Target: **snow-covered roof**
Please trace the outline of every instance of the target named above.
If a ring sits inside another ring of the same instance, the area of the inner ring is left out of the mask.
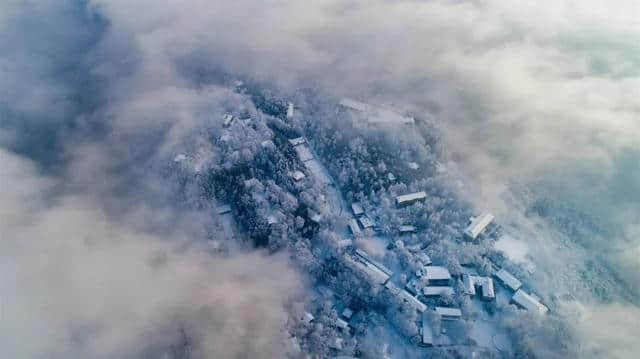
[[[462,314],[460,309],[456,308],[444,307],[435,307],[435,312],[443,318],[441,319],[455,319],[460,318]]]
[[[476,292],[475,287],[475,283],[471,276],[468,274],[463,274],[462,278],[463,280],[463,288],[464,294],[475,296]]]
[[[412,225],[401,225],[399,228],[399,232],[402,233],[411,233],[416,231],[416,227]]]
[[[452,287],[448,286],[427,286],[423,288],[423,294],[426,296],[437,296],[448,295],[452,295],[454,294],[454,290]]]
[[[547,312],[548,308],[530,295],[526,293],[521,289],[518,289],[512,298],[512,301],[525,309],[536,313],[543,314]]]
[[[433,346],[434,338],[432,326],[431,322],[427,314],[423,314],[422,319],[422,344],[428,346]]]
[[[355,216],[359,216],[363,214],[364,214],[364,210],[362,206],[359,202],[355,202],[350,205]]]
[[[387,177],[389,181],[395,181],[396,179],[395,175],[394,174],[390,172],[391,173],[388,173]]]
[[[393,272],[388,268],[382,264],[370,257],[364,250],[360,249],[356,249],[355,252],[357,255],[365,261],[375,266],[379,269],[384,272],[389,276],[393,276]]]
[[[407,302],[413,306],[416,310],[422,313],[423,312],[427,309],[427,306],[415,297],[405,290],[401,290],[398,294],[403,301]]]
[[[504,269],[500,269],[495,275],[503,284],[509,288],[514,291],[518,290],[521,287],[522,283],[510,273]]]
[[[362,112],[370,111],[371,110],[371,106],[362,102],[348,98],[344,98],[340,100],[339,104],[344,107],[354,110]]]
[[[221,205],[217,207],[216,212],[219,215],[225,214],[231,212],[231,208],[230,205],[226,205],[225,203],[225,205]]]
[[[295,181],[299,181],[305,178],[305,174],[302,172],[298,170],[291,172],[291,176]]]
[[[409,162],[408,165],[409,168],[413,170],[415,170],[419,169],[419,165],[415,162]]]
[[[345,329],[348,327],[348,323],[344,320],[340,318],[337,318],[335,323],[338,328]]]
[[[293,118],[294,114],[294,107],[293,103],[289,102],[288,104],[287,111],[287,118]]]
[[[389,280],[390,276],[372,263],[366,260],[362,261],[356,261],[355,263],[372,279],[375,284],[383,285]]]
[[[491,213],[486,213],[473,220],[469,226],[465,229],[464,233],[468,238],[474,239],[493,221],[494,217]]]
[[[481,277],[483,278],[481,286],[482,295],[483,299],[488,300],[494,299],[495,297],[495,293],[493,281],[491,278],[487,277]]]
[[[429,281],[450,280],[451,278],[450,272],[447,268],[440,266],[426,266],[425,269],[425,275]]]
[[[301,320],[306,323],[309,323],[315,319],[313,315],[311,313],[307,312],[305,312],[302,317]]]
[[[353,235],[357,235],[361,234],[361,231],[359,226],[356,220],[352,218],[349,222],[349,227]]]
[[[358,219],[362,227],[363,228],[365,229],[370,228],[374,226],[374,223],[369,217],[363,216],[359,218]]]
[[[306,142],[305,138],[303,137],[298,137],[296,138],[290,139],[288,140],[291,145],[293,146],[297,146]]]
[[[313,159],[313,155],[309,148],[304,144],[302,144],[294,147],[295,150],[300,160],[303,162]]]
[[[409,204],[419,200],[424,200],[427,196],[426,192],[422,191],[419,192],[402,195],[396,197],[396,205],[398,205]]]
[[[223,126],[227,127],[230,126],[233,121],[235,117],[233,115],[229,114],[224,114],[223,117]]]
[[[341,314],[344,318],[349,319],[352,317],[353,313],[353,311],[351,309],[347,308],[345,308],[342,312]]]
[[[427,253],[422,252],[418,254],[417,253],[417,257],[420,262],[422,262],[423,265],[430,265],[432,262],[431,258],[426,254]]]

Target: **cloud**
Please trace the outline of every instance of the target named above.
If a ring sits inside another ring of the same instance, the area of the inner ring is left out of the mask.
[[[537,265],[538,282],[554,290],[571,288],[588,297],[590,291],[574,288],[582,272],[599,277],[581,282],[595,293],[605,286],[608,300],[638,301],[638,239],[640,126],[637,99],[640,92],[640,27],[636,16],[640,5],[630,0],[603,5],[596,1],[450,1],[321,0],[309,2],[282,0],[205,1],[93,0],[72,2],[8,0],[0,4],[0,77],[7,80],[0,85],[0,145],[34,160],[38,168],[53,176],[54,188],[65,192],[64,201],[53,205],[14,200],[14,206],[34,205],[17,213],[19,221],[71,221],[57,212],[110,223],[117,216],[119,236],[145,237],[168,228],[171,219],[180,223],[181,235],[199,233],[207,218],[190,210],[193,195],[175,202],[175,183],[160,163],[181,151],[199,154],[201,170],[215,161],[216,153],[206,139],[220,127],[218,115],[228,109],[251,104],[217,85],[224,73],[263,82],[289,94],[300,88],[316,88],[328,97],[347,95],[382,105],[393,104],[422,116],[436,118],[445,135],[447,155],[461,164],[469,178],[467,185],[477,206],[495,211],[503,223],[518,226]],[[45,201],[44,197],[29,189],[49,180],[32,174],[11,190]],[[26,214],[43,206],[54,206],[41,219]],[[8,206],[6,219],[17,215]],[[598,294],[584,300],[598,303]],[[115,246],[112,255],[122,255]]]
[[[18,358],[77,358],[82,357],[101,358],[174,357],[175,352],[190,350],[191,358],[282,357],[285,320],[284,302],[299,288],[296,275],[280,257],[264,257],[257,253],[239,253],[227,258],[212,257],[192,246],[184,246],[184,239],[152,236],[113,221],[90,201],[79,195],[51,197],[54,181],[37,175],[33,163],[3,151],[0,155],[3,170],[0,176],[6,190],[2,192],[0,229],[2,233],[0,265],[1,300],[0,341],[6,356]]]

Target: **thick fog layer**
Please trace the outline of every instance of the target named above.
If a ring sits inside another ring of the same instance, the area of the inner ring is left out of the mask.
[[[215,155],[209,148],[207,132],[222,125],[210,116],[232,106],[246,105],[240,96],[213,84],[223,73],[252,80],[290,95],[309,87],[329,96],[349,96],[381,105],[394,105],[441,126],[446,158],[458,164],[467,179],[459,193],[480,209],[490,209],[509,224],[522,228],[530,255],[537,261],[539,284],[560,291],[578,278],[607,289],[574,308],[583,345],[614,357],[629,358],[640,355],[636,335],[639,323],[640,267],[640,5],[635,1],[450,1],[332,0],[302,1],[120,0],[36,1],[4,0],[0,5],[0,175],[3,185],[0,213],[1,340],[10,357],[146,357],[190,347],[196,357],[280,357],[284,302],[298,287],[296,276],[281,257],[264,257],[241,250],[227,259],[211,259],[199,253],[193,241],[208,234],[207,218],[190,188],[180,188],[158,163],[171,161],[177,149],[190,148],[204,170]],[[606,268],[578,277],[571,270],[593,260]],[[195,342],[186,346],[182,330]]]

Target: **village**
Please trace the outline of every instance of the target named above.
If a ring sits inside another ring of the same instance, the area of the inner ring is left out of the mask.
[[[233,137],[246,136],[259,138],[258,133],[267,134],[258,146],[267,151],[279,147],[282,153],[294,153],[299,167],[287,170],[287,176],[292,186],[299,189],[311,186],[316,190],[313,205],[308,206],[303,216],[298,216],[296,228],[308,228],[312,223],[317,232],[328,226],[339,237],[323,244],[323,248],[358,277],[369,282],[371,293],[412,309],[406,316],[415,322],[418,332],[406,340],[416,347],[444,347],[465,346],[470,336],[476,344],[508,355],[511,349],[509,335],[492,323],[492,318],[500,313],[485,314],[487,304],[513,305],[527,312],[543,315],[549,311],[548,306],[515,275],[491,261],[491,273],[483,275],[473,263],[463,263],[461,269],[452,273],[445,263],[433,262],[424,245],[417,239],[422,229],[414,223],[402,223],[382,234],[375,213],[369,213],[364,205],[357,201],[350,202],[344,198],[336,182],[315,152],[307,138],[300,136],[278,141],[267,129],[250,118],[239,119],[236,114],[223,114],[224,131],[219,140],[222,144],[231,142]],[[363,320],[359,313],[364,308],[352,307],[338,299],[334,308],[337,314],[332,325],[338,334],[329,344],[329,349],[338,357],[349,344],[357,343],[356,328]],[[472,217],[465,223],[462,237],[450,239],[459,243],[496,242],[498,236],[506,235],[491,213],[481,213]],[[244,179],[240,187],[252,193],[252,202],[272,236],[279,226],[286,226],[286,214],[266,196],[253,189],[262,187],[258,179]],[[373,124],[384,122],[386,116],[391,122],[405,126],[412,126],[415,119],[348,99],[342,99],[339,104],[340,109],[362,114]],[[227,242],[232,242],[240,233],[233,214],[234,202],[218,205],[217,213]],[[395,210],[406,209],[426,201],[429,196],[426,190],[397,194],[393,199]],[[370,246],[384,249],[388,252],[402,248],[411,267],[403,269],[394,263],[385,264],[385,253],[367,251]],[[471,317],[467,308],[459,307],[457,298],[467,298],[472,307],[482,314]],[[298,319],[304,324],[311,325],[316,319],[314,313],[305,310]],[[293,335],[288,343],[293,353],[300,353],[300,339]],[[294,104],[288,102],[285,119],[291,120],[296,116]],[[396,181],[396,175],[389,171],[384,177],[391,182]],[[411,170],[417,170],[419,165],[410,161],[406,166]],[[466,330],[461,330],[461,322],[469,323]],[[336,214],[347,220],[335,220]],[[215,248],[221,247],[220,241],[216,240]],[[240,146],[231,153],[240,151]]]

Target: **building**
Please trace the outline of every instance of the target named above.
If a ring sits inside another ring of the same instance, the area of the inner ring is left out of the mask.
[[[371,228],[374,227],[374,223],[369,217],[365,216],[362,216],[358,218],[358,220],[363,229]]]
[[[465,236],[471,239],[476,239],[487,227],[493,221],[494,217],[491,213],[485,213],[478,217],[473,219],[470,224],[464,232]]]
[[[398,206],[402,206],[411,204],[417,201],[424,200],[427,196],[426,192],[422,191],[419,192],[397,196],[396,199],[396,205]]]
[[[356,219],[351,218],[349,222],[349,227],[351,231],[354,236],[357,236],[361,234],[361,231]]]
[[[228,127],[231,125],[235,118],[233,115],[229,114],[225,114],[224,116],[223,114],[223,125],[224,127]]]
[[[380,263],[371,258],[366,252],[360,249],[356,249],[355,252],[357,256],[366,261],[377,267],[384,272],[389,276],[393,276],[393,272],[388,268]]]
[[[305,178],[305,174],[302,172],[298,170],[291,172],[291,177],[297,182]]]
[[[364,210],[360,203],[358,202],[354,202],[351,206],[353,213],[356,217],[360,216],[364,214]]]
[[[289,102],[287,108],[287,113],[286,115],[288,119],[289,119],[293,118],[294,114],[294,107],[293,103]]]
[[[310,150],[308,146],[307,147],[304,143],[302,144],[296,145],[294,148],[299,158],[302,162],[305,162],[310,160],[313,159],[313,155]]]
[[[446,268],[441,266],[426,266],[424,269],[424,274],[427,278],[428,282],[428,285],[448,285],[451,279],[450,271]]]
[[[454,295],[454,292],[455,293],[453,288],[449,286],[427,286],[423,288],[423,294],[427,297],[431,297],[447,295]]]
[[[399,296],[401,300],[408,303],[415,308],[418,312],[423,313],[427,308],[427,306],[415,297],[405,290],[402,290],[399,292]]]
[[[504,269],[500,269],[495,275],[498,280],[504,285],[508,288],[514,291],[517,291],[522,285],[522,283],[516,278],[507,271]]]
[[[463,280],[463,289],[464,293],[471,296],[475,296],[477,292],[475,288],[479,286],[482,299],[487,300],[491,300],[495,299],[495,293],[493,281],[490,277],[486,277],[480,276],[475,275],[463,274],[462,278]]]
[[[427,266],[431,264],[432,264],[432,260],[430,258],[426,253],[422,252],[421,252],[416,255],[416,256],[419,262],[420,261],[422,265]]]
[[[463,286],[463,290],[464,294],[472,296],[476,296],[475,284],[474,280],[473,280],[471,275],[467,274],[463,274],[462,278]]]
[[[301,145],[299,144],[304,144],[306,141],[304,137],[298,137],[296,138],[290,139],[288,140],[291,145],[295,147],[296,146]]]
[[[458,320],[462,315],[461,310],[457,308],[443,307],[435,307],[435,310],[436,314],[440,315],[442,320]]]
[[[412,225],[401,225],[399,228],[400,235],[401,234],[413,233],[416,232],[416,227]]]
[[[421,346],[431,347],[434,343],[434,335],[431,321],[426,313],[423,313],[422,318],[422,324],[421,329],[422,339]]]
[[[351,110],[354,110],[360,112],[367,112],[371,110],[371,106],[368,105],[359,101],[348,98],[342,98],[339,103],[341,106]]]
[[[529,311],[540,314],[544,314],[548,312],[548,308],[537,300],[532,296],[526,293],[522,289],[518,289],[513,296],[511,301],[520,307]]]
[[[221,205],[217,207],[216,212],[219,216],[220,215],[226,214],[231,212],[231,209],[230,205]]]
[[[346,308],[342,311],[341,316],[348,320],[353,316],[353,311],[351,309],[347,308]]]

